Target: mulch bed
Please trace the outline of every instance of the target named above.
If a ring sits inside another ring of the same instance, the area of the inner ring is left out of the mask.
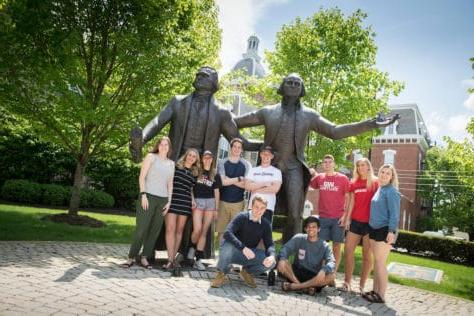
[[[42,217],[42,220],[47,220],[58,223],[65,223],[70,225],[85,226],[93,228],[99,228],[104,227],[107,225],[103,222],[88,216],[84,215],[72,215],[65,213],[60,214],[53,214]]]

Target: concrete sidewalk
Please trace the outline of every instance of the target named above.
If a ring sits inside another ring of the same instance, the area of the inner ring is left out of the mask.
[[[210,288],[210,281],[216,272],[185,271],[182,278],[171,277],[170,273],[158,269],[148,270],[135,266],[128,270],[118,266],[125,261],[129,245],[117,244],[103,244],[68,242],[0,242],[0,315],[104,315],[108,314],[129,315],[185,315],[207,315],[211,314],[234,315],[340,315],[344,314],[363,315],[379,314],[396,315],[474,315],[474,302],[463,300],[390,283],[386,304],[370,304],[358,295],[350,293],[344,293],[332,288],[327,288],[315,296],[281,292],[280,283],[273,287],[268,287],[265,280],[257,280],[258,287],[254,289],[247,287],[239,278],[237,274],[231,276],[233,282],[218,289]]]

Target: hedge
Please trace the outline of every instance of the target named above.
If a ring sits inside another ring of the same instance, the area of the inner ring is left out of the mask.
[[[422,234],[408,231],[400,231],[395,246],[398,248],[404,248],[410,253],[428,253],[430,256],[435,257],[441,260],[456,263],[460,263],[472,266],[474,266],[474,242],[469,242],[445,238],[441,238],[423,235]]]
[[[2,198],[8,201],[50,205],[55,206],[68,206],[70,197],[71,187],[52,184],[40,184],[25,180],[6,180],[0,191]],[[80,207],[102,208],[109,208],[113,206],[115,202],[113,196],[107,193],[97,190],[83,189],[81,192],[81,198]]]

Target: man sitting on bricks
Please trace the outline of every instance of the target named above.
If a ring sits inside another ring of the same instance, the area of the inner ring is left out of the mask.
[[[267,201],[261,195],[255,195],[252,200],[252,206],[251,210],[242,212],[235,216],[228,225],[223,236],[223,242],[221,246],[217,266],[218,272],[214,280],[212,281],[211,286],[217,288],[228,282],[227,274],[230,270],[230,264],[236,264],[243,265],[240,274],[241,277],[247,285],[254,288],[256,284],[252,275],[260,275],[275,266],[275,249],[272,234],[271,224],[269,220],[262,217],[267,207]],[[265,250],[256,248],[261,240],[263,240]]]
[[[305,219],[303,224],[306,234],[296,234],[283,246],[279,255],[279,260],[277,268],[278,272],[286,278],[289,282],[284,282],[281,288],[285,291],[303,291],[311,295],[313,295],[327,285],[333,284],[335,279],[335,260],[331,249],[326,241],[319,239],[320,222],[317,216],[312,215]],[[287,259],[294,254],[294,261],[292,265]]]

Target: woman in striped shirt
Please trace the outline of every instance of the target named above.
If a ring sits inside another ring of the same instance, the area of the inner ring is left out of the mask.
[[[176,163],[175,171],[173,181],[173,189],[170,207],[165,219],[166,227],[166,242],[168,257],[168,262],[164,268],[168,269],[180,266],[174,260],[180,246],[187,218],[192,215],[192,210],[195,206],[193,194],[193,188],[200,171],[200,160],[198,151],[193,148],[189,148],[186,152]]]

